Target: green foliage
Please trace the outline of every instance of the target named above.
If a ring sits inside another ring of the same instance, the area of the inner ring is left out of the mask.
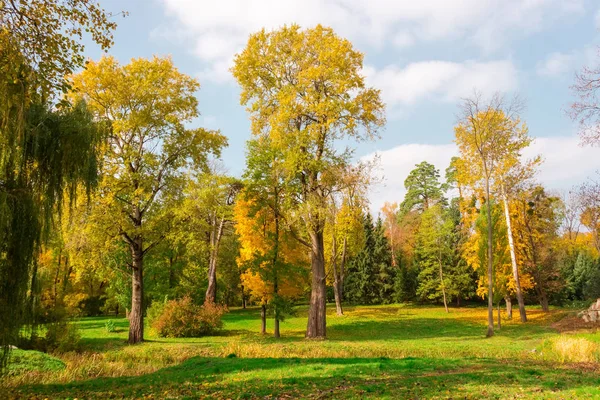
[[[177,338],[182,337],[198,337],[209,335],[222,328],[221,316],[227,311],[224,307],[207,302],[201,306],[194,304],[189,296],[182,299],[178,300],[172,300],[165,303],[160,314],[152,322],[152,327],[156,332],[158,336],[163,337]]]
[[[344,289],[345,297],[349,302],[357,304],[386,304],[392,302],[394,298],[394,281],[396,272],[391,266],[391,251],[388,240],[385,235],[382,221],[379,217],[375,226],[370,214],[366,213],[363,218],[364,244],[356,256],[351,259],[348,265],[344,282]]]
[[[63,353],[80,350],[80,343],[81,335],[78,326],[73,323],[62,321],[51,323],[46,325],[45,344],[45,350],[49,352]]]
[[[107,333],[114,333],[116,330],[116,326],[114,321],[113,320],[109,320],[105,322],[105,329]]]
[[[596,259],[582,250],[578,255],[571,275],[567,277],[567,284],[575,299],[587,300],[600,298],[600,260]]]
[[[441,183],[439,182],[440,174],[435,166],[423,160],[420,164],[416,164],[416,168],[410,172],[404,183],[407,192],[403,201],[400,206],[400,212],[404,214],[413,211],[422,212],[439,202],[445,202]]]

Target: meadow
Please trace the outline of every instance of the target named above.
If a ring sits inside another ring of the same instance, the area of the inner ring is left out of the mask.
[[[224,329],[216,336],[188,339],[157,338],[149,331],[147,341],[139,345],[127,346],[127,319],[114,319],[116,330],[109,334],[105,327],[108,318],[86,318],[78,320],[82,338],[80,352],[63,354],[56,358],[18,350],[13,353],[13,364],[4,385],[4,398],[212,398],[219,399],[294,398],[600,398],[599,352],[600,334],[592,330],[560,333],[555,322],[569,318],[569,311],[554,310],[547,314],[533,308],[529,310],[530,322],[524,324],[504,319],[502,328],[493,338],[485,338],[485,309],[480,307],[453,308],[447,315],[442,308],[404,305],[348,307],[340,318],[330,308],[328,318],[328,339],[323,341],[305,340],[306,309],[301,307],[297,316],[282,323],[282,339],[259,335],[259,309],[232,309],[224,318]]]

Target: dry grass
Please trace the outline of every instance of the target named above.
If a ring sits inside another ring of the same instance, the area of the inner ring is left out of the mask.
[[[590,363],[600,361],[599,345],[584,338],[573,337],[565,335],[561,335],[560,337],[552,339],[552,350],[557,354],[559,359],[561,362]]]

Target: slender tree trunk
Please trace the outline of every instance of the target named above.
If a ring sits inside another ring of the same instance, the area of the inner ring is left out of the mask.
[[[536,286],[536,290],[538,295],[538,300],[540,303],[541,307],[544,312],[548,312],[549,310],[549,304],[548,297],[545,291],[542,287],[538,286]]]
[[[438,260],[439,262],[439,272],[441,287],[443,295],[443,300],[446,313],[450,312],[449,311],[448,308],[444,282],[443,277],[443,271],[441,257],[441,253]],[[440,253],[441,251],[441,246],[440,248]]]
[[[129,329],[129,344],[135,344],[143,341],[143,261],[142,240],[138,237],[131,247],[132,257],[132,300],[131,311],[129,315],[130,326]]]
[[[347,238],[345,234],[344,238],[342,252],[342,256],[340,264],[338,293],[339,291],[340,302],[343,302],[344,298],[344,289],[345,269],[345,265],[347,257]]]
[[[217,280],[216,276],[219,245],[222,237],[225,220],[223,217],[218,221],[216,215],[213,219],[213,228],[210,239],[210,253],[209,262],[208,281],[208,285],[205,297],[205,302],[209,302],[216,303],[217,297]]]
[[[340,282],[337,265],[337,242],[334,234],[332,242],[332,254],[333,252],[332,261],[332,266],[334,278],[333,286],[335,303],[336,305],[336,314],[339,316],[343,315],[343,310],[341,302],[339,282]]]
[[[458,296],[457,294],[456,303],[457,307],[460,307],[461,305],[461,298],[460,293]]]
[[[517,262],[511,223],[510,213],[507,195],[503,187],[502,190],[502,194],[507,231],[512,268],[514,281],[515,281],[516,296],[518,301],[521,322],[526,322],[527,320],[523,296],[520,283],[519,272]]]
[[[246,309],[246,297],[244,291],[244,285],[241,285],[241,289],[242,305],[243,309]]]
[[[487,234],[488,244],[487,248],[488,258],[487,274],[488,280],[488,328],[486,336],[490,337],[494,335],[493,300],[493,232],[490,197],[489,179],[486,179],[486,196],[487,218]]]
[[[326,279],[325,270],[324,249],[323,232],[321,228],[311,232],[311,259],[312,281],[310,303],[306,335],[307,338],[318,338],[322,339],[326,338]]]
[[[505,299],[507,315],[507,319],[511,320],[512,318],[512,300],[510,296],[506,296]]]
[[[118,317],[119,313],[119,304],[117,303],[115,307],[115,317]]]
[[[265,335],[266,333],[266,305],[263,303],[261,306],[261,334]]]
[[[500,306],[501,300],[498,300],[497,306],[497,310],[498,326],[499,331],[501,328],[501,311]]]

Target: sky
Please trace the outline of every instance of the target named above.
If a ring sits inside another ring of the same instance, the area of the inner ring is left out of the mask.
[[[370,191],[371,210],[376,213],[384,202],[401,202],[405,192],[403,182],[414,165],[422,161],[429,161],[443,172],[456,151],[453,141],[460,99],[478,90],[485,95],[500,92],[510,95],[517,94],[527,102],[523,117],[535,141],[524,156],[544,155],[538,179],[551,190],[565,191],[595,175],[600,168],[600,148],[580,147],[576,126],[565,113],[574,98],[570,90],[576,72],[583,67],[600,63],[600,0],[225,0],[99,0],[106,10],[111,12],[128,11],[127,18],[116,17],[118,25],[114,46],[109,52],[123,64],[135,57],[170,56],[181,71],[197,78],[202,86],[198,94],[201,116],[192,124],[210,129],[218,129],[229,138],[229,145],[223,154],[223,162],[231,174],[239,176],[244,169],[245,143],[250,137],[250,125],[247,112],[239,103],[239,89],[229,70],[234,55],[243,48],[250,34],[262,28],[275,29],[285,24],[295,23],[307,28],[320,23],[331,27],[365,55],[364,68],[367,84],[379,89],[386,104],[387,123],[378,141],[356,144],[355,159],[371,159],[379,153],[381,182]],[[87,57],[97,60],[103,53],[91,45],[86,47]]]

